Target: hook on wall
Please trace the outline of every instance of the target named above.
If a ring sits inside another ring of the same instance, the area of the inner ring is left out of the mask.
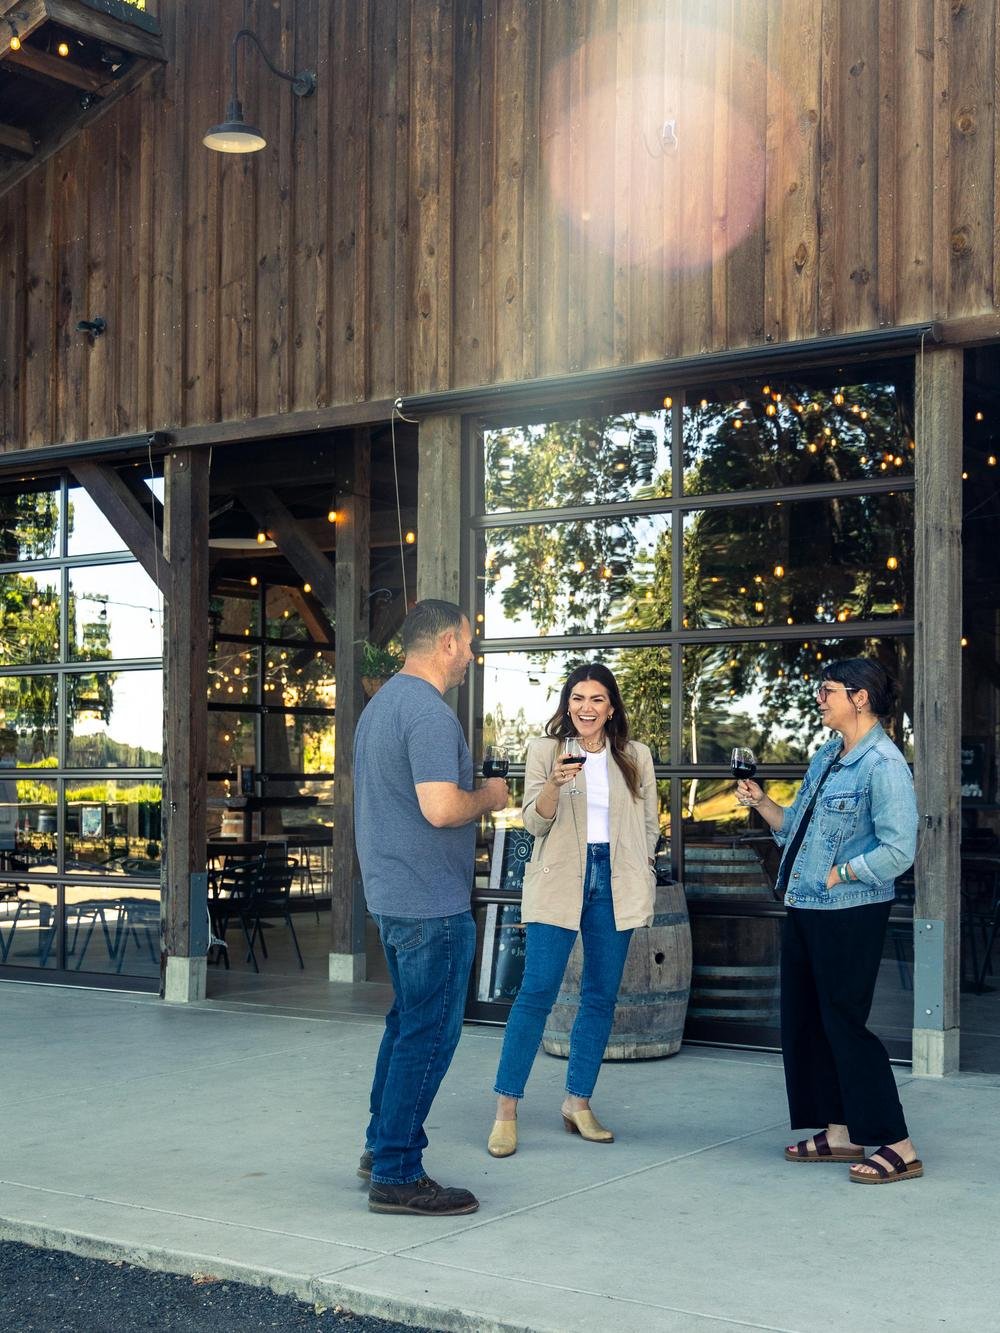
[[[98,316],[92,319],[85,319],[77,322],[76,329],[79,332],[87,333],[94,337],[102,336],[107,331],[107,322],[102,316]]]

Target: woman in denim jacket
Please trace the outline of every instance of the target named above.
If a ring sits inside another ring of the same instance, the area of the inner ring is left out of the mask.
[[[886,1049],[867,1025],[897,878],[914,862],[917,817],[911,770],[878,721],[892,714],[896,687],[880,663],[857,657],[828,665],[817,694],[822,722],[840,735],[824,745],[812,760],[793,805],[780,807],[751,779],[737,783],[739,802],[760,812],[783,851],[777,879],[787,911],[783,927],[781,969],[782,1048],[792,1129],[825,1124],[825,1129],[785,1150],[786,1160],[797,1162],[851,1162],[850,1178],[858,1183],[888,1183],[923,1175],[923,1166],[909,1137]],[[883,1145],[866,1159],[863,1144]]]

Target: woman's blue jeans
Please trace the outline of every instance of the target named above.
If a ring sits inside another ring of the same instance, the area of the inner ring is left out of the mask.
[[[366,1135],[366,1148],[373,1152],[372,1181],[378,1184],[406,1184],[423,1177],[422,1154],[428,1143],[423,1124],[441,1082],[448,1069],[461,1034],[470,971],[475,949],[476,933],[471,912],[436,918],[414,918],[375,914],[394,990],[394,1004],[387,1015],[370,1097],[370,1120]]]
[[[566,1089],[567,1094],[587,1099],[592,1095],[613,1023],[615,1003],[633,931],[616,931],[611,887],[609,843],[588,844],[580,933],[584,956],[579,1008],[571,1033]],[[494,1090],[497,1094],[521,1099],[541,1040],[546,1019],[557,998],[563,975],[578,932],[540,922],[526,925],[526,960],[522,984],[508,1020]]]

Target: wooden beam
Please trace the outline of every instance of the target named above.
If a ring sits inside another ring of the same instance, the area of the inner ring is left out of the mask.
[[[1000,341],[1000,315],[995,310],[985,314],[942,320],[938,326],[941,342],[947,345],[958,346],[973,346]]]
[[[393,399],[376,399],[365,402],[351,403],[255,418],[251,420],[231,421],[171,429],[171,437],[176,447],[185,448],[212,445],[239,444],[253,440],[280,439],[295,435],[391,421]]]
[[[457,414],[435,414],[422,419],[419,428],[417,599],[438,598],[459,603],[462,498],[461,491],[461,417]]]
[[[159,34],[146,31],[134,25],[101,13],[73,0],[44,0],[46,12],[51,20],[84,36],[96,39],[121,50],[150,60],[165,61],[165,56],[162,38]]]
[[[16,163],[0,175],[0,198],[10,192],[36,167],[54,155],[72,139],[91,127],[146,77],[154,67],[150,61],[137,61],[121,78],[106,86],[103,96],[85,111],[75,106],[48,124],[40,134],[34,157],[28,161]]]
[[[943,970],[936,994],[914,1014],[913,1072],[939,1075],[958,1069],[960,953],[960,759],[962,651],[962,552],[963,352],[956,348],[938,348],[916,356],[915,480],[916,484],[915,533],[914,745],[916,794],[921,823],[915,874],[915,977],[921,973],[923,955],[929,960],[925,971],[936,976],[935,948],[943,950]],[[915,1002],[921,988],[914,984]]]
[[[302,524],[296,519],[273,491],[267,488],[249,488],[236,490],[237,499],[275,543],[278,549],[305,583],[309,583],[314,595],[329,615],[335,618],[336,587],[333,567],[321,548],[304,530]]]
[[[311,594],[306,594],[297,588],[292,587],[285,589],[289,599],[314,640],[318,642],[335,642],[335,632],[332,624]],[[325,659],[332,662],[335,658],[335,653],[330,651],[322,653]]]
[[[74,460],[71,466],[73,473],[141,566],[166,597],[171,562],[163,550],[163,536],[152,514],[144,508],[114,469],[105,465]]]
[[[45,22],[47,17],[45,0],[15,0],[15,2],[0,6],[0,61],[16,54],[9,46],[10,38],[16,35],[22,41]]]
[[[31,77],[39,78],[46,82],[69,85],[85,91],[100,93],[110,81],[82,68],[67,57],[52,56],[47,53],[24,46],[18,51],[7,50],[6,64]]]
[[[5,124],[0,124],[0,147],[16,152],[27,157],[32,157],[35,152],[35,145],[31,135],[25,130]]]
[[[171,567],[166,596],[166,620],[164,638],[164,727],[163,800],[165,842],[162,923],[164,958],[192,958],[191,875],[206,870],[206,836],[207,715],[204,692],[208,666],[208,596],[207,563],[209,468],[207,453],[189,455],[171,454],[166,461],[166,549]],[[207,911],[207,904],[195,903],[195,911]]]
[[[370,442],[367,430],[354,431],[349,452],[338,465],[336,477],[336,505],[338,513],[338,539],[336,569],[336,611],[337,695],[335,725],[335,767],[332,894],[331,898],[330,977],[335,980],[363,979],[365,908],[353,837],[353,736],[364,700],[360,682],[360,661],[363,641],[368,632]]]

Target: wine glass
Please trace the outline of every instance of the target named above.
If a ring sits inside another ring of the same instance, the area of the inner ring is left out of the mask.
[[[509,769],[509,753],[505,746],[498,744],[489,744],[484,747],[482,773],[484,779],[495,778],[507,778]]]
[[[757,767],[755,755],[751,749],[744,747],[734,747],[731,753],[730,766],[734,777],[737,781],[751,778],[755,775]]]
[[[570,733],[564,738],[561,753],[564,764],[576,765],[573,775],[573,779],[569,789],[570,796],[575,796],[581,794],[577,784],[577,775],[586,758],[586,754],[580,737],[574,733]]]

